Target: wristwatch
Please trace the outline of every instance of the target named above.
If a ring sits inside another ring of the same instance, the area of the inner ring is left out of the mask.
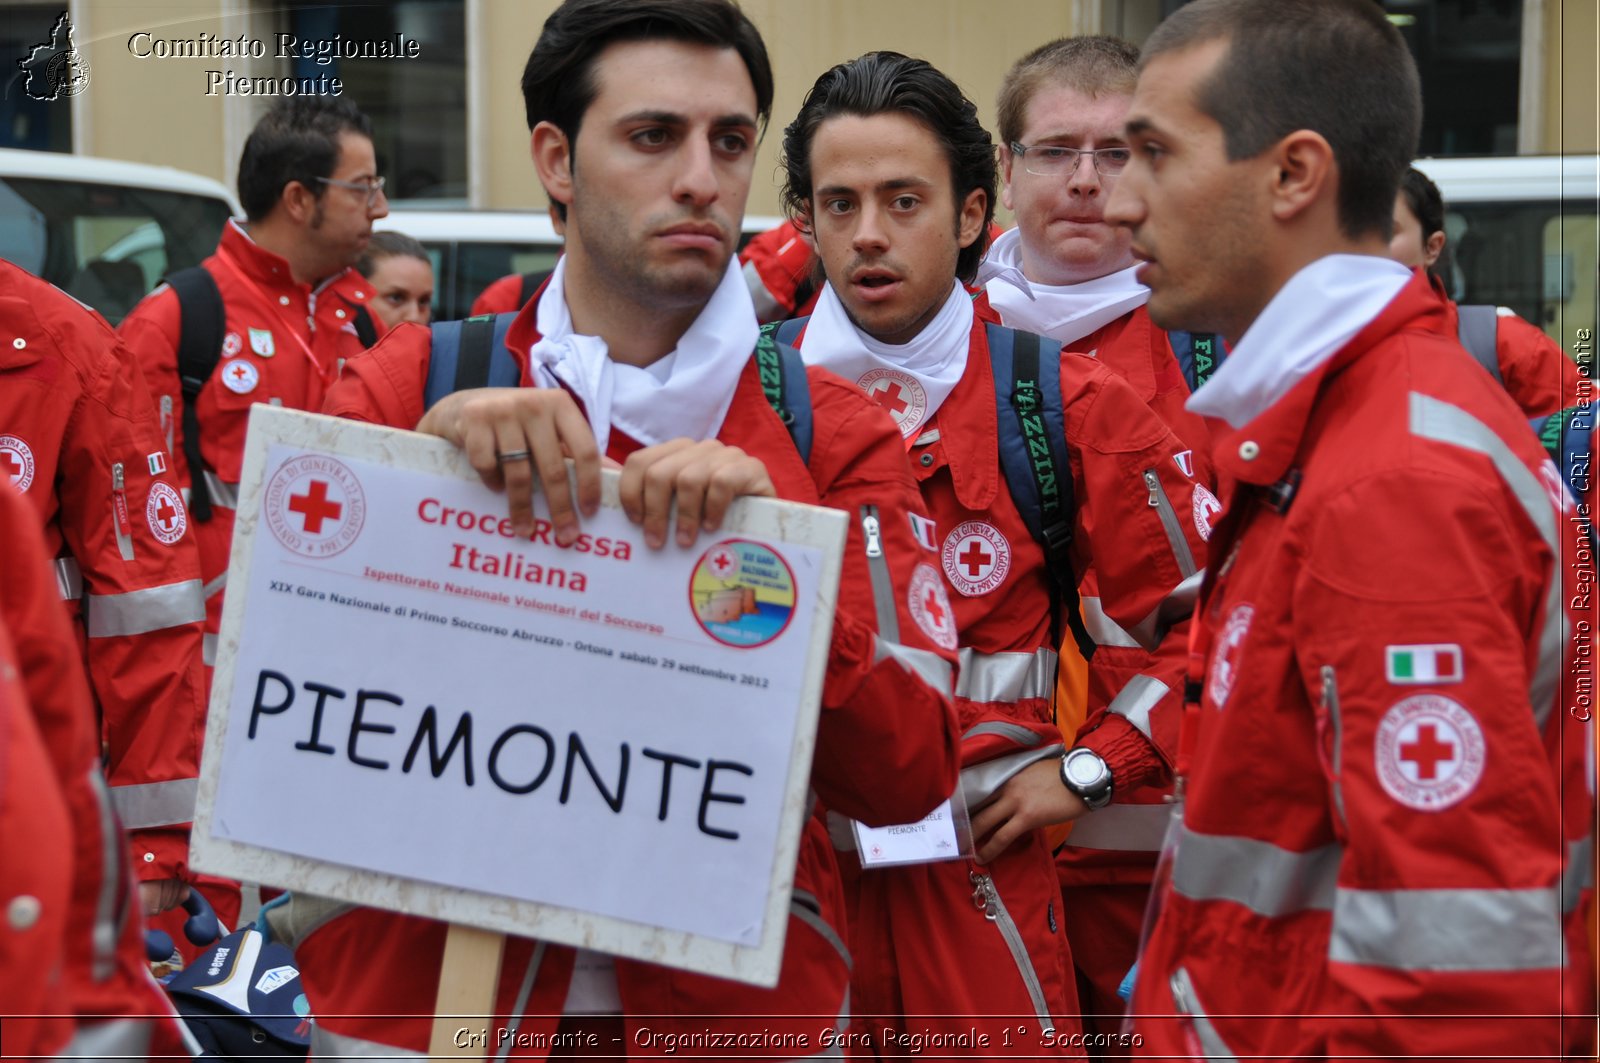
[[[1061,779],[1064,786],[1082,799],[1089,810],[1097,810],[1111,803],[1113,791],[1112,775],[1106,763],[1098,754],[1086,748],[1074,748],[1062,756],[1060,770]]]

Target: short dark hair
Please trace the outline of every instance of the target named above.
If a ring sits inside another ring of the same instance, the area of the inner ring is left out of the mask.
[[[239,199],[249,221],[261,221],[276,207],[287,184],[298,181],[320,199],[327,187],[316,179],[330,177],[338,165],[341,135],[347,132],[371,138],[371,120],[352,102],[344,97],[310,95],[282,98],[260,119],[246,141],[239,164],[238,183]]]
[[[1048,84],[1062,84],[1093,99],[1108,94],[1132,95],[1136,84],[1139,52],[1136,46],[1117,37],[1094,35],[1059,39],[1038,47],[1017,61],[1002,80],[997,102],[997,127],[1001,143],[1008,144],[1021,139],[1028,105],[1041,86]]]
[[[993,140],[980,121],[976,107],[947,76],[923,60],[888,51],[876,51],[829,69],[811,87],[796,118],[785,128],[783,142],[784,185],[781,200],[791,219],[802,229],[810,212],[813,189],[810,167],[811,148],[817,130],[826,119],[842,115],[868,117],[888,113],[906,114],[928,128],[940,141],[949,162],[957,210],[974,188],[986,193],[984,225],[977,239],[958,255],[957,277],[971,284],[987,246],[996,201],[997,169]]]
[[[407,234],[395,231],[380,231],[372,234],[366,249],[357,261],[356,269],[365,278],[371,278],[379,261],[396,256],[417,258],[432,265],[426,248],[419,240]]]
[[[1413,166],[1408,168],[1402,176],[1400,194],[1404,196],[1408,207],[1419,223],[1423,241],[1427,241],[1433,234],[1444,230],[1445,207],[1440,191],[1426,174]]]
[[[1251,158],[1295,130],[1308,129],[1323,136],[1332,148],[1339,175],[1338,217],[1341,230],[1351,239],[1375,232],[1390,238],[1394,204],[1402,175],[1417,151],[1421,124],[1421,96],[1417,69],[1402,37],[1375,0],[1193,0],[1160,24],[1145,43],[1141,67],[1161,54],[1221,39],[1227,42],[1226,52],[1195,96],[1198,107],[1223,127],[1229,159]]]
[[[669,40],[735,50],[745,65],[756,94],[759,122],[763,132],[770,117],[774,91],[774,80],[767,50],[757,28],[732,0],[566,0],[548,18],[524,68],[521,84],[529,131],[544,120],[553,123],[574,146],[584,117],[598,92],[594,71],[594,59],[611,44],[628,41]],[[565,204],[554,204],[563,222],[566,217]]]

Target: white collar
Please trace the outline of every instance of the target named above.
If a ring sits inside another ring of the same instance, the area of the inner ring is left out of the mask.
[[[1004,325],[1048,336],[1065,345],[1088,336],[1147,302],[1150,290],[1136,280],[1137,266],[1071,285],[1049,285],[1030,281],[1022,271],[1020,229],[1014,228],[998,236],[979,269],[979,279],[987,291],[990,304],[1000,315]]]
[[[600,451],[605,453],[613,425],[646,447],[682,437],[698,440],[716,437],[731,403],[735,389],[759,335],[753,302],[737,261],[731,261],[711,298],[671,352],[650,367],[642,368],[613,361],[602,338],[575,334],[565,296],[566,257],[560,259],[537,305],[536,322],[541,338],[529,349],[530,365],[542,386],[568,386],[583,404]]]
[[[861,387],[872,399],[888,409],[904,437],[909,439],[918,428],[932,418],[962,376],[969,352],[974,315],[971,298],[962,286],[953,280],[951,291],[937,315],[906,345],[885,344],[866,334],[851,321],[831,284],[824,286],[802,339],[801,352],[806,364],[824,367]]]
[[[1301,268],[1273,297],[1207,383],[1190,397],[1185,406],[1196,414],[1223,419],[1236,428],[1245,426],[1272,406],[1302,380],[1315,371],[1380,314],[1412,278],[1411,270],[1389,259],[1372,255],[1332,254]]]

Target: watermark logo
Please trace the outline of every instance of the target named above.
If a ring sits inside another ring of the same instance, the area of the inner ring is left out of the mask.
[[[86,89],[90,80],[90,67],[74,43],[74,30],[68,12],[62,11],[51,29],[49,40],[34,46],[26,57],[17,61],[25,75],[24,92],[34,100],[53,101],[78,95]]]

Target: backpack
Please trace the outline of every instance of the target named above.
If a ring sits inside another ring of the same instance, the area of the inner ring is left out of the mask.
[[[429,369],[424,388],[424,410],[455,391],[481,387],[516,387],[520,381],[520,369],[506,346],[506,336],[517,313],[492,314],[433,324]],[[805,368],[797,351],[774,338],[774,325],[762,328],[753,352],[765,397],[787,429],[803,462],[809,463],[813,431],[812,414]]]
[[[1582,404],[1563,409],[1546,417],[1531,419],[1530,425],[1576,499],[1582,500],[1588,491],[1594,472],[1591,461],[1593,452],[1594,404]]]
[[[189,511],[197,521],[206,522],[212,518],[212,508],[200,448],[200,435],[196,407],[199,394],[219,363],[225,336],[225,309],[221,293],[211,273],[202,266],[193,266],[171,273],[164,280],[178,298],[180,311],[180,334],[176,353],[182,400],[183,445],[190,476]],[[353,315],[353,326],[364,347],[370,347],[377,342],[376,330],[366,306],[356,306]]]
[[[991,323],[985,324],[997,405],[999,457],[1012,500],[1034,540],[1041,546],[1056,593],[1052,595],[1052,633],[1058,642],[1063,615],[1084,660],[1091,658],[1096,645],[1084,627],[1079,601],[1078,580],[1070,557],[1076,510],[1074,487],[1065,448],[1065,418],[1060,382],[1060,345],[1046,338]],[[792,344],[810,319],[796,318],[770,326],[781,344]]]
[[[1214,334],[1189,332],[1182,330],[1167,331],[1168,340],[1192,394],[1208,381],[1225,359],[1228,352],[1220,337]]]
[[[1492,305],[1458,305],[1458,341],[1495,380],[1503,386],[1504,382],[1500,369],[1496,345],[1498,308]]]
[[[202,1059],[304,1058],[309,1052],[311,1019],[294,955],[285,945],[269,941],[256,929],[246,928],[226,936],[183,969],[165,980],[165,990],[187,1029],[202,1048]]]

